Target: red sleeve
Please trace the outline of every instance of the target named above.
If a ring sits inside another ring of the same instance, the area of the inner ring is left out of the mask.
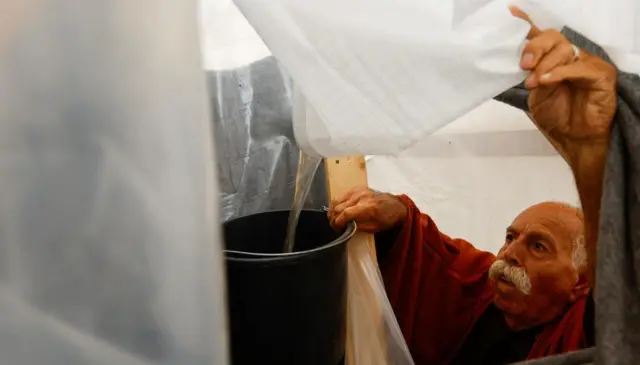
[[[467,307],[474,307],[487,291],[487,270],[495,258],[491,253],[479,251],[468,242],[461,239],[454,239],[440,232],[431,218],[421,213],[411,199],[404,195],[399,197],[408,206],[408,214],[393,245],[379,262],[387,293],[406,340],[416,360],[434,360],[448,349],[441,347],[456,346],[454,339],[462,333],[465,321],[471,317],[459,314]]]

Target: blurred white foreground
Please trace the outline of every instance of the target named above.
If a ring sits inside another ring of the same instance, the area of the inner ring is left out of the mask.
[[[89,364],[146,365],[174,364],[189,365],[227,365],[226,318],[218,229],[210,122],[198,40],[196,1],[55,0],[6,1],[0,9],[0,159],[0,363],[15,365],[85,365]]]

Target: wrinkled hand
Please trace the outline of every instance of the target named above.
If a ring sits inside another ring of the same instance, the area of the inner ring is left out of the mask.
[[[529,106],[533,121],[564,158],[571,164],[573,159],[589,150],[593,145],[608,146],[611,125],[617,106],[617,94],[616,90],[617,74],[615,67],[602,59],[582,51],[576,56],[576,49],[566,37],[556,30],[542,31],[533,25],[529,17],[518,8],[511,8],[512,14],[532,24],[531,30],[528,36],[529,41],[524,49],[520,67],[531,72],[524,85],[530,89]]]
[[[401,200],[392,194],[382,193],[366,188],[358,188],[351,191],[339,199],[331,202],[328,213],[329,220],[332,227],[338,230],[343,229],[346,224],[351,221],[355,221],[360,231],[374,233],[390,229],[400,224],[406,219],[407,213],[407,208]]]

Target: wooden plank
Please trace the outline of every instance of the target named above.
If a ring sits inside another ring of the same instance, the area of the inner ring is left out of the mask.
[[[381,308],[377,305],[376,292],[371,288],[361,285],[355,298],[353,288],[349,289],[349,302],[352,309],[355,304],[359,309],[355,314],[347,308],[346,365],[387,365],[387,351],[385,343],[381,344],[378,340],[386,334]],[[338,199],[349,191],[355,188],[368,186],[366,163],[363,156],[350,156],[336,159],[326,159],[324,164],[326,173],[328,194],[330,200]],[[367,245],[375,261],[375,244],[373,234],[357,233],[348,244],[348,252],[350,265],[348,269],[349,283],[360,282],[368,282],[367,274],[357,265],[353,265],[352,259],[362,254],[362,245]],[[359,339],[360,348],[355,348],[354,337]],[[353,315],[357,316],[355,329],[352,325]],[[357,356],[358,363],[355,362]]]
[[[349,156],[336,159],[325,159],[325,169],[327,177],[328,189],[328,194],[330,198],[338,198],[344,195],[350,190],[354,188],[368,186],[366,163],[363,156]]]
[[[328,196],[330,201],[341,197],[352,189],[360,187],[368,187],[368,180],[365,160],[363,156],[348,156],[343,158],[325,159],[324,163],[327,183]],[[375,258],[375,244],[373,235],[369,234],[366,236]]]

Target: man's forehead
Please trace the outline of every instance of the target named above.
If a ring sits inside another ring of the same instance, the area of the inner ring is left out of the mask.
[[[515,218],[511,225],[512,228],[519,230],[535,230],[554,235],[565,234],[572,236],[576,236],[582,233],[583,229],[583,220],[581,212],[576,208],[566,204],[553,202],[547,202],[538,204],[526,209]]]

